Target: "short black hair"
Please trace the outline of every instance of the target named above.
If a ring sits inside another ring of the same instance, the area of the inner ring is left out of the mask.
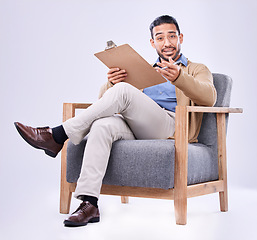
[[[173,24],[175,25],[177,30],[180,36],[180,31],[179,26],[176,19],[174,17],[167,15],[163,15],[158,17],[151,23],[151,24],[149,28],[151,33],[151,37],[153,38],[153,28],[160,25],[165,24]]]

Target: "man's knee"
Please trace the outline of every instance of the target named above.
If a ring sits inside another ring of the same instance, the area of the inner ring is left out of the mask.
[[[118,83],[113,86],[113,90],[118,92],[122,94],[122,95],[125,94],[130,94],[132,92],[137,91],[139,90],[130,84],[125,82],[121,82],[119,83]]]
[[[130,86],[132,86],[128,83],[124,82],[120,82],[116,84],[112,87],[114,88],[118,88],[121,89],[126,88]]]

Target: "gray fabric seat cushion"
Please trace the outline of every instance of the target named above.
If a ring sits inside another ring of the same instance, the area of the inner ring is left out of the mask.
[[[174,140],[120,140],[113,143],[113,145],[109,161],[106,174],[103,180],[103,184],[126,186],[149,187],[167,189],[174,187],[174,156],[175,158]],[[196,183],[204,182],[218,179],[218,164],[215,152],[212,148],[199,143],[195,143],[193,144],[189,144],[188,167],[188,185]],[[86,142],[86,138],[78,145],[73,145],[70,141],[68,145],[67,168],[67,182],[76,182],[79,176],[81,168],[83,155]]]

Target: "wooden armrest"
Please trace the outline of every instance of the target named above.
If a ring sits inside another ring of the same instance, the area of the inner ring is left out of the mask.
[[[67,103],[70,104],[74,107],[72,108],[79,109],[85,109],[89,107],[89,106],[93,104],[91,103]]]
[[[208,113],[206,112],[213,113],[242,113],[243,111],[243,109],[242,108],[238,108],[222,107],[211,107],[195,106],[187,106],[186,108],[188,112],[204,112]]]
[[[63,122],[75,116],[75,110],[78,109],[85,109],[89,107],[89,106],[93,104],[89,103],[63,103]]]

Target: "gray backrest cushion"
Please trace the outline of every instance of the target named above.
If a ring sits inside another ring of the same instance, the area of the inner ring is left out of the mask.
[[[213,75],[214,85],[216,89],[217,93],[217,100],[215,106],[216,107],[227,107],[230,105],[230,101],[232,85],[232,80],[229,76],[222,74],[214,73]],[[217,137],[216,118],[216,114],[212,113],[204,113],[200,132],[198,138],[199,143],[202,143],[208,146],[212,146],[216,148]]]

